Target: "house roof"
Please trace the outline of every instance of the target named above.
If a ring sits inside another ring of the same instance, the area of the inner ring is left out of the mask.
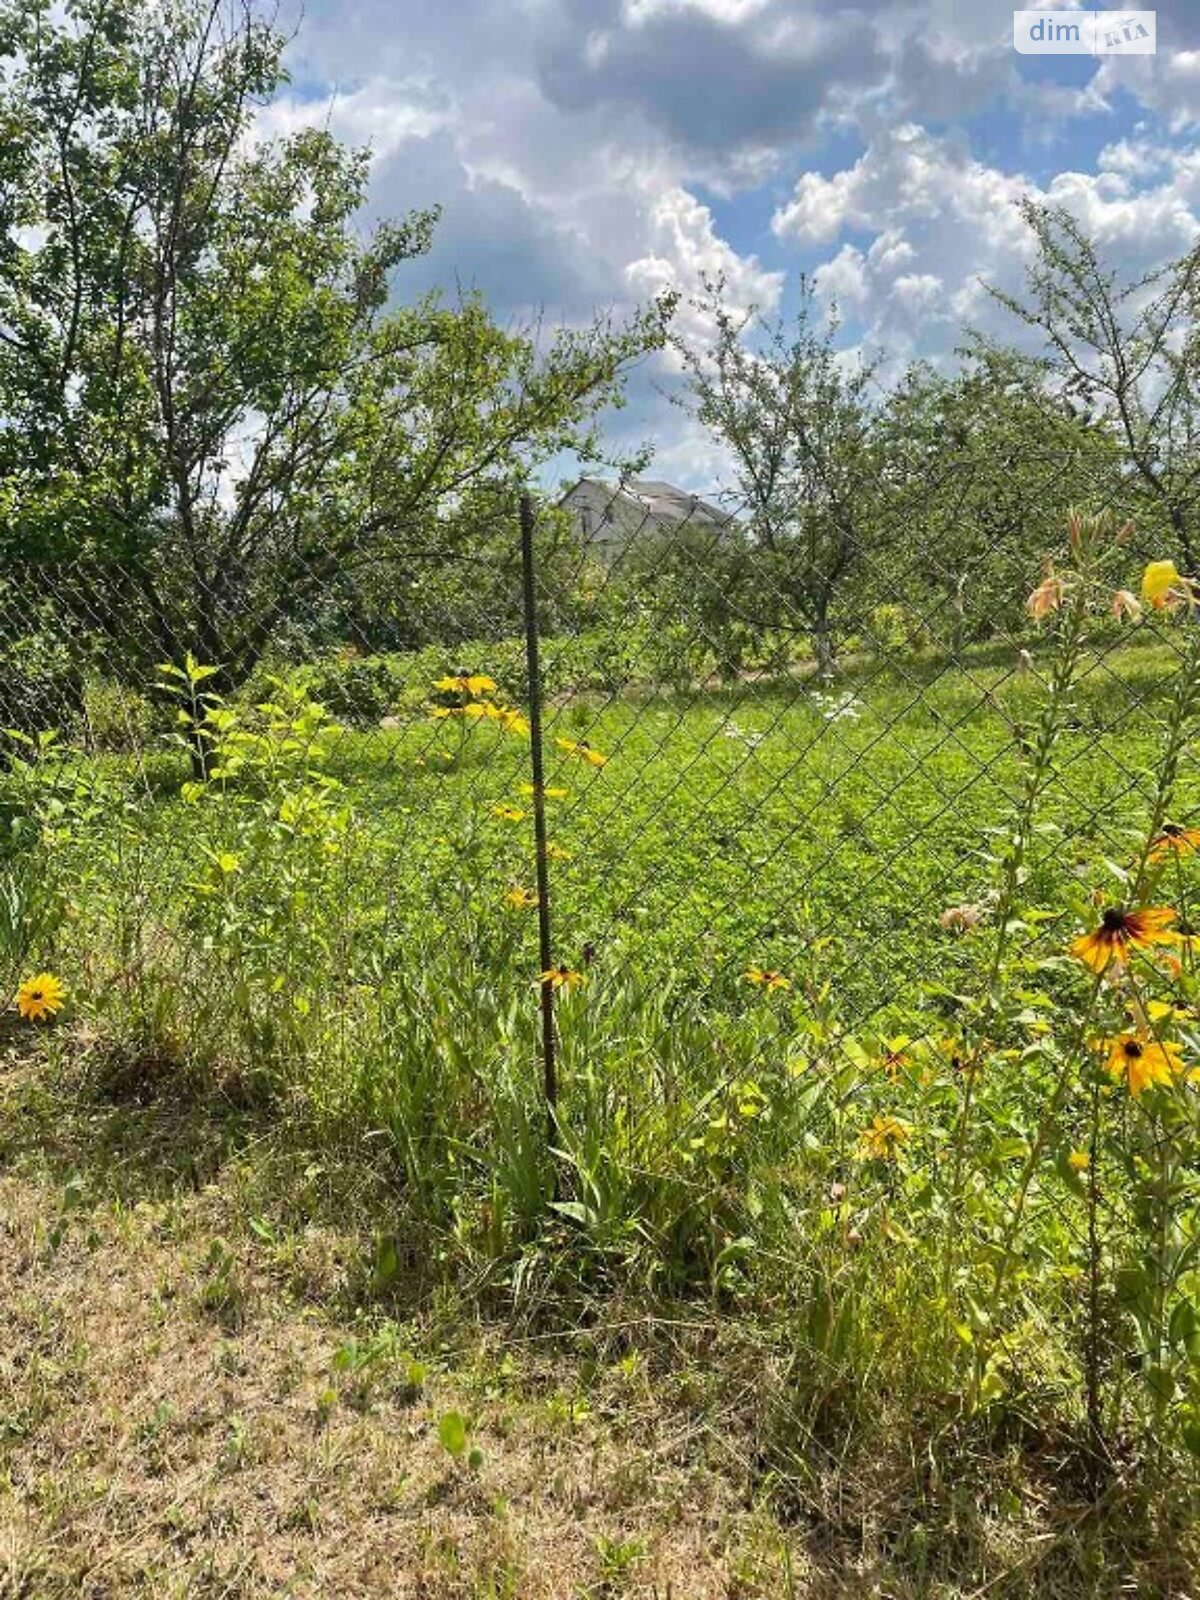
[[[703,521],[722,525],[734,520],[732,514],[697,495],[660,480],[635,479],[620,483],[586,477],[578,480],[562,498],[566,501],[578,489],[585,485],[599,490],[616,500],[631,502],[657,519],[670,522]]]

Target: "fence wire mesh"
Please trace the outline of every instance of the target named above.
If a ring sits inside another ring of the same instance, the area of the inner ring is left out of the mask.
[[[735,1275],[765,1186],[784,1192],[794,1243],[775,1232],[755,1247],[818,1269],[823,1232],[856,1246],[872,1223],[893,1229],[889,1186],[860,1195],[852,1177],[879,1115],[901,1117],[908,1185],[943,1191],[973,1054],[959,1021],[990,983],[1003,864],[1025,796],[1058,649],[1026,605],[1066,540],[1062,458],[1051,454],[1025,471],[1019,508],[996,508],[994,470],[898,471],[866,533],[781,531],[752,499],[705,501],[656,482],[584,480],[535,508],[524,571],[517,505],[503,497],[476,548],[431,548],[367,571],[298,569],[286,550],[257,573],[200,571],[179,548],[150,568],[85,556],[0,572],[8,992],[33,964],[63,970],[101,1036],[142,1041],[136,1071],[171,1057],[302,1099],[320,1117],[390,1139],[400,1180],[462,1235],[525,1258],[544,1198],[611,1253],[634,1231],[685,1280],[694,1267],[714,1286]],[[1194,625],[1187,610],[1088,616],[1020,868],[1020,961],[1036,1040],[1043,959],[1065,948],[1111,863],[1129,868],[1158,795],[1155,758]],[[1024,1217],[1029,1234],[1058,1228],[1072,1260],[1087,1249],[1088,1209],[1034,1183]],[[788,1140],[746,1177],[738,1130],[769,1122],[789,1095]],[[1193,742],[1183,742],[1171,786],[1172,816],[1187,822],[1200,795]],[[1136,528],[1124,528],[1110,586],[1132,582],[1160,547]],[[790,1413],[795,1452],[832,1458],[838,1443],[812,1411]],[[834,1392],[846,1353],[827,1326],[813,1329],[812,1358]],[[1055,1149],[1087,1144],[1083,1102],[1066,1108]],[[958,1219],[928,1207],[929,1227],[973,1229],[972,1194],[957,1193]],[[997,1336],[1015,1362],[1036,1340],[1020,1322]],[[1091,1198],[1105,1229],[1123,1225],[1107,1184]],[[1113,537],[1126,512],[1119,493],[1095,491]],[[1010,1199],[1030,1146],[1013,1121]],[[1069,1295],[1035,1317],[1078,1319]],[[540,649],[539,681],[530,682],[530,634]],[[538,993],[557,1026],[538,1033]],[[478,1204],[455,1190],[469,1170]],[[545,1140],[544,1096],[559,1101]]]
[[[750,968],[785,974],[814,955],[847,1023],[886,1032],[896,1007],[928,1011],[972,976],[972,924],[987,917],[987,843],[1016,807],[1044,673],[1042,646],[1023,605],[1063,535],[1054,490],[1064,462],[1050,455],[1042,465],[1043,504],[1029,498],[1001,537],[989,532],[970,469],[899,484],[867,547],[837,552],[845,572],[821,572],[821,552],[780,545],[754,504],[684,497],[662,485],[581,480],[557,506],[543,507],[533,558],[545,712],[546,801],[557,961],[570,970],[625,970],[691,985],[718,1008],[731,1005]],[[534,920],[511,915],[535,904],[520,538],[514,506],[503,506],[483,551],[434,550],[383,573],[289,571],[282,551],[264,581],[203,573],[174,551],[151,570],[83,557],[3,573],[3,724],[10,757],[69,783],[100,776],[123,791],[167,796],[189,758],[180,720],[195,708],[160,668],[190,660],[215,672],[195,689],[249,707],[302,684],[346,734],[321,764],[352,802],[355,833],[371,838],[375,911],[344,901],[348,971],[415,919],[427,928],[467,912],[472,939],[502,927],[515,997],[538,971]],[[1163,717],[1163,686],[1181,655],[1183,623],[1164,616],[1137,630],[1109,622],[1089,645],[1076,708],[1061,731],[1048,803],[1054,825],[1033,848],[1031,874],[1095,853],[1120,858],[1124,815],[1150,800],[1146,767],[1129,755]],[[934,501],[945,520],[981,522],[971,555],[954,572],[941,568],[927,533]],[[440,873],[467,827],[478,868],[473,895],[446,897]],[[188,876],[187,835],[151,829],[139,846],[164,851],[163,884]],[[1154,555],[1133,537],[1127,567]],[[190,762],[203,777],[203,735]]]

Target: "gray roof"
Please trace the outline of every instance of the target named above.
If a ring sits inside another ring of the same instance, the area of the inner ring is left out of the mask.
[[[583,478],[578,481],[564,498],[583,484],[591,485],[614,497],[637,502],[657,519],[673,522],[696,520],[722,525],[734,520],[733,515],[701,497],[664,481],[643,479],[629,480],[622,484],[594,478]]]

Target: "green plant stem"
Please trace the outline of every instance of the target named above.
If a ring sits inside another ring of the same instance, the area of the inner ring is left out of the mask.
[[[956,1123],[940,1290],[947,1340],[951,1331],[951,1289],[955,1270],[966,1161],[966,1145],[977,1082],[991,1025],[999,1009],[999,982],[1008,948],[1012,918],[1038,806],[1053,772],[1053,749],[1060,725],[1063,705],[1074,681],[1082,651],[1087,592],[1082,581],[1072,595],[1039,721],[1038,733],[1002,873],[1001,890],[996,910],[997,933],[987,977],[978,1039],[967,1064],[961,1109]]]
[[[1085,1007],[1079,1020],[1075,1038],[1066,1052],[1054,1089],[1023,1168],[1011,1215],[1002,1240],[1001,1255],[996,1267],[991,1294],[993,1315],[998,1307],[1000,1298],[1012,1261],[1015,1243],[1023,1218],[1028,1194],[1070,1083],[1073,1069],[1082,1054],[1087,1032],[1105,974],[1099,973],[1095,978]]]
[[[1193,619],[1189,626],[1189,641],[1175,677],[1175,684],[1170,713],[1167,722],[1167,737],[1156,772],[1155,787],[1146,836],[1135,877],[1134,897],[1139,899],[1144,892],[1151,867],[1150,857],[1154,844],[1169,816],[1177,785],[1180,763],[1188,744],[1191,725],[1200,695],[1200,620]]]
[[[1087,1208],[1088,1242],[1088,1326],[1085,1363],[1087,1420],[1095,1476],[1092,1488],[1100,1488],[1100,1470],[1107,1457],[1103,1427],[1103,1401],[1100,1365],[1100,1303],[1102,1266],[1099,1227],[1100,1096],[1100,1084],[1098,1074],[1092,1085]]]

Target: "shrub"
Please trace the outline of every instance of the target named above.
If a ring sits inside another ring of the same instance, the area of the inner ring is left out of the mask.
[[[359,656],[345,651],[315,662],[304,674],[307,687],[312,697],[324,706],[333,717],[354,727],[367,727],[396,712],[405,690],[405,680],[392,656]]]
[[[79,718],[82,740],[89,753],[133,754],[143,751],[153,737],[162,720],[147,697],[111,678],[92,673],[83,680]]]
[[[0,644],[0,727],[31,733],[67,726],[74,721],[82,702],[83,684],[81,672],[65,643],[39,631]]]

